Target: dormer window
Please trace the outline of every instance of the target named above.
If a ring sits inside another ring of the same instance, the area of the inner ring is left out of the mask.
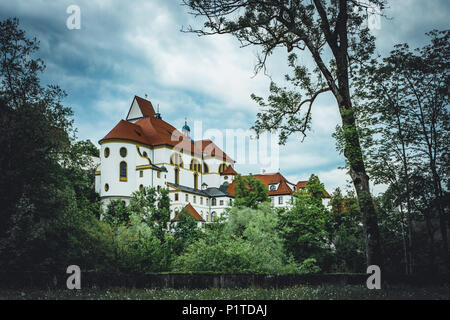
[[[276,191],[276,185],[275,184],[271,184],[269,187],[269,190],[272,191]]]

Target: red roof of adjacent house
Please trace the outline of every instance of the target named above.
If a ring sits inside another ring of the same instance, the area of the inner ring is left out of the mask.
[[[288,185],[286,181],[282,180],[279,185],[276,191],[269,191],[269,195],[279,195],[292,194],[293,192],[293,191]]]
[[[306,188],[306,183],[309,181],[298,181],[296,185],[296,189],[299,190]]]
[[[222,175],[236,175],[238,174],[233,168],[230,164],[221,174]]]
[[[288,186],[290,183],[281,173],[277,172],[278,173],[262,174],[256,174],[252,176],[260,181],[268,188],[268,192],[269,196],[275,195],[279,195],[292,194],[293,192],[292,188]],[[235,180],[228,186],[227,191],[228,193],[234,196],[235,194]],[[278,184],[277,190],[271,191],[268,186],[272,184]]]
[[[298,190],[302,190],[302,189],[306,188],[306,185],[308,181],[298,181],[296,185],[296,189]],[[331,197],[329,193],[325,190],[325,194],[326,198],[330,198]]]
[[[195,219],[198,221],[204,222],[204,220],[201,216],[196,210],[189,202],[183,209],[183,210],[186,209],[189,214]],[[177,213],[174,218],[170,221],[179,221],[180,219]]]
[[[170,145],[178,151],[189,153],[193,153],[201,156],[205,155],[233,162],[235,161],[227,155],[216,145],[210,140],[203,140],[195,142],[188,137],[184,135],[173,126],[161,119],[155,117],[155,113],[150,101],[141,98],[136,96],[135,98],[144,116],[134,123],[128,121],[122,120],[99,142],[115,139],[135,141],[149,146]]]

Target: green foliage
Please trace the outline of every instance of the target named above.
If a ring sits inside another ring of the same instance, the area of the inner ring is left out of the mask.
[[[337,272],[365,272],[365,243],[360,211],[356,197],[350,191],[345,197],[338,188],[331,196],[330,202],[331,212],[327,220],[326,227],[328,234],[329,240],[333,248],[333,266],[332,271]]]
[[[106,210],[102,216],[102,220],[107,223],[114,227],[121,225],[126,224],[130,221],[130,210],[127,206],[124,200],[115,199],[110,201],[107,205]]]
[[[320,201],[327,196],[325,189],[324,184],[320,182],[319,178],[316,175],[312,174],[308,180],[306,184],[306,189],[309,194],[314,198],[320,200]]]
[[[327,265],[330,252],[328,245],[328,235],[325,229],[326,222],[328,218],[328,213],[320,201],[307,193],[304,193],[295,195],[294,204],[292,208],[288,210],[279,211],[279,229],[284,242],[284,247],[287,253],[293,256],[298,263],[300,263],[309,258],[314,258],[323,266]]]
[[[137,214],[133,213],[130,217],[130,221],[128,225],[123,225],[118,227],[116,238],[118,263],[120,271],[131,272],[151,272],[166,271],[170,265],[171,253],[171,241],[162,241],[157,237],[156,229],[152,228]]]
[[[3,175],[0,181],[0,201],[2,208],[0,215],[0,267],[4,270],[51,270],[64,268],[75,262],[87,268],[97,269],[108,265],[113,254],[109,240],[109,227],[94,217],[99,215],[100,207],[96,193],[92,189],[94,176],[92,170],[91,156],[99,153],[89,141],[75,141],[71,117],[73,112],[61,103],[66,94],[57,86],[41,87],[39,77],[45,68],[44,62],[38,58],[34,58],[39,46],[37,39],[28,39],[19,27],[17,18],[0,21],[0,146],[3,151],[0,156],[0,165]]]
[[[173,235],[174,239],[174,250],[175,254],[179,255],[191,244],[198,240],[201,236],[201,230],[197,227],[198,222],[189,214],[184,207],[183,210],[178,214],[179,220],[175,223]]]
[[[267,187],[259,180],[251,176],[245,176],[237,175],[235,178],[235,198],[234,205],[240,207],[246,207],[256,209],[260,203],[271,201],[269,200]]]
[[[248,272],[263,273],[285,273],[297,271],[297,267],[283,252],[282,241],[277,232],[277,217],[269,204],[262,204],[256,209],[235,207],[230,211],[227,223],[216,223],[215,228],[207,228],[201,238],[189,246],[185,252],[176,261],[175,270],[186,272],[215,272],[238,273]]]
[[[299,268],[299,273],[304,274],[312,274],[319,273],[321,270],[319,266],[317,266],[317,262],[316,259],[312,258],[307,258],[309,259],[305,259],[301,264]]]
[[[444,186],[449,179],[448,143],[449,139],[449,104],[450,30],[434,31],[427,33],[431,43],[421,48],[412,49],[406,44],[397,44],[388,56],[371,60],[355,74],[355,100],[358,104],[356,114],[364,144],[366,161],[369,173],[375,182],[389,185],[387,196],[400,211],[383,208],[382,213],[393,215],[388,220],[397,221],[398,227],[402,227],[402,237],[384,235],[390,247],[395,237],[399,242],[397,247],[401,247],[403,242],[404,254],[393,255],[387,258],[391,262],[403,256],[406,272],[411,273],[416,268],[424,268],[423,258],[415,254],[423,251],[423,242],[417,239],[426,239],[431,255],[428,260],[435,266],[425,263],[431,272],[440,265],[448,269],[450,265],[448,245],[448,226],[446,215],[448,192]],[[434,225],[439,225],[440,236],[434,235]],[[390,228],[394,233],[395,228]]]

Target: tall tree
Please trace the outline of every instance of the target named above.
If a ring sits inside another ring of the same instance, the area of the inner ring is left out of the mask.
[[[377,219],[374,203],[369,188],[369,180],[363,158],[350,91],[350,70],[357,64],[368,59],[374,50],[374,38],[369,33],[368,27],[365,23],[368,12],[374,7],[384,9],[385,0],[370,0],[366,1],[344,0],[224,0],[217,1],[202,0],[182,0],[196,15],[206,17],[204,28],[199,30],[187,29],[200,35],[229,34],[236,36],[243,46],[256,45],[262,47],[262,54],[256,67],[256,72],[265,67],[266,59],[277,47],[285,47],[288,52],[308,50],[316,65],[311,75],[306,65],[297,65],[295,53],[290,55],[289,64],[294,69],[294,76],[286,78],[297,88],[290,90],[271,84],[272,94],[266,103],[260,98],[254,97],[265,110],[259,114],[254,128],[259,133],[265,130],[281,129],[280,139],[283,143],[289,134],[299,131],[305,135],[310,123],[312,106],[317,96],[330,90],[336,100],[341,118],[345,141],[344,154],[348,162],[350,174],[355,188],[360,208],[365,232],[367,263],[380,265],[382,261],[381,249]],[[302,107],[307,107],[306,112],[302,112]]]
[[[396,45],[394,50],[384,59],[374,59],[359,71],[355,93],[359,99],[358,118],[362,128],[369,131],[370,135],[365,144],[371,174],[379,182],[390,184],[390,191],[395,190],[397,204],[402,212],[406,206],[408,233],[408,272],[413,272],[413,227],[412,222],[414,211],[422,211],[429,229],[430,243],[434,242],[431,230],[433,211],[437,213],[442,241],[442,256],[448,265],[448,209],[445,205],[445,192],[441,182],[448,179],[449,167],[448,163],[449,123],[448,106],[449,102],[450,62],[450,30],[430,32],[431,44],[412,51],[407,44]],[[422,194],[432,189],[434,202],[422,201]],[[418,177],[430,187],[423,185],[418,191],[416,187]]]

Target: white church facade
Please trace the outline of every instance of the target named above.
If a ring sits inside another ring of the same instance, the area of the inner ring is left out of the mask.
[[[105,204],[114,199],[121,199],[127,202],[134,192],[144,187],[168,188],[171,202],[171,219],[176,221],[178,212],[185,208],[200,222],[212,222],[233,204],[234,196],[234,177],[237,173],[234,169],[235,161],[210,140],[193,141],[190,137],[190,128],[186,123],[181,132],[163,120],[160,114],[155,111],[150,101],[135,96],[125,120],[121,120],[100,142],[100,162],[95,173],[95,189]],[[269,174],[253,175],[267,185],[272,203],[275,207],[290,207],[293,192],[304,187],[304,182],[291,183],[279,173]]]

